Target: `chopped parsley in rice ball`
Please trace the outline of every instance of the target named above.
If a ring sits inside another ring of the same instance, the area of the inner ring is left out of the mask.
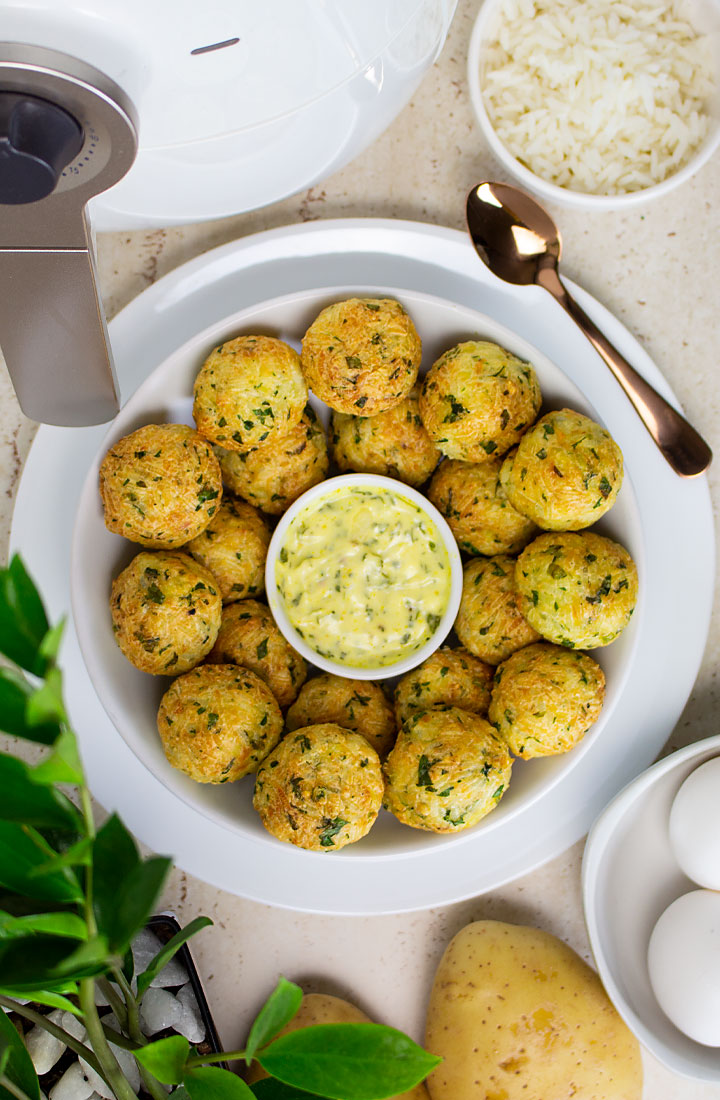
[[[482,462],[505,453],[518,442],[523,433],[536,418],[542,400],[535,369],[495,343],[477,340],[460,343],[449,349],[434,363],[423,380],[420,396],[420,413],[428,433],[445,456],[468,462]]]
[[[372,416],[391,408],[406,397],[415,383],[421,359],[421,343],[413,322],[401,304],[393,299],[365,299],[353,298],[335,303],[323,309],[307,331],[302,342],[302,367],[310,389],[331,408],[339,412],[361,416]]]
[[[331,723],[321,723],[300,728],[287,734],[258,769],[253,803],[266,829],[278,839],[312,851],[333,852],[366,836],[377,817],[382,803],[383,783],[380,761],[376,752],[361,735]]]
[[[179,551],[140,551],[112,583],[110,603],[113,629],[116,642],[127,659],[141,671],[155,675],[174,675],[185,672],[201,662],[212,648],[219,630],[222,610],[221,598],[215,579],[209,571],[187,554]]]
[[[246,451],[286,433],[300,421],[307,402],[307,387],[301,370],[299,356],[290,346],[275,338],[261,335],[242,335],[218,345],[210,354],[197,375],[194,386],[193,416],[198,430],[203,437],[232,451]]]
[[[575,532],[554,532],[541,535],[527,546],[518,558],[515,569],[515,584],[519,597],[519,607],[529,623],[547,640],[571,648],[593,648],[610,644],[628,625],[636,604],[638,592],[637,568],[629,552],[619,543],[590,531]]]
[[[142,427],[114,443],[104,457],[99,470],[99,487],[107,529],[147,548],[168,549],[181,546],[199,534],[211,521],[220,503],[222,486],[219,464],[207,442],[193,429],[183,424],[150,424]]]

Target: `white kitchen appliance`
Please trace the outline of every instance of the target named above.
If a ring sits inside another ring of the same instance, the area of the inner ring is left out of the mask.
[[[34,419],[69,425],[106,421],[117,412],[117,390],[95,275],[86,211],[88,204],[94,228],[111,230],[193,222],[239,213],[271,203],[309,186],[345,165],[385,129],[410,97],[442,48],[457,0],[202,0],[0,0],[0,343],[22,407]]]

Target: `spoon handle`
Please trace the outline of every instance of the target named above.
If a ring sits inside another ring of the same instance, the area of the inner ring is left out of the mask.
[[[581,329],[599,353],[627,395],[653,439],[670,465],[680,476],[689,477],[695,476],[706,470],[712,459],[712,451],[705,441],[680,413],[649,385],[602,333],[572,297],[562,283],[555,267],[544,267],[536,273],[536,282],[550,292]]]

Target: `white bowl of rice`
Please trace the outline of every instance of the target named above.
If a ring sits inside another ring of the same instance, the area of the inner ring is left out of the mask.
[[[545,199],[588,209],[619,209],[665,193],[691,176],[720,146],[720,0],[581,0],[483,0],[471,37],[468,60],[470,96],[481,129],[494,155],[518,181]]]

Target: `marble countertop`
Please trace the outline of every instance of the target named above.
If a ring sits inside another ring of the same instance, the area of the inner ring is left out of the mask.
[[[503,888],[467,902],[409,915],[355,919],[299,915],[236,898],[176,870],[167,888],[164,902],[184,921],[204,911],[216,922],[195,941],[193,950],[223,1042],[238,1046],[250,1020],[281,973],[310,989],[339,994],[359,1003],[372,1017],[405,1029],[421,1040],[425,1007],[434,969],[450,937],[469,920],[486,917],[536,925],[561,937],[590,962],[580,891],[581,842],[547,865]],[[215,222],[178,228],[108,234],[98,239],[100,282],[110,317],[142,290],[179,264],[215,246],[267,228],[334,217],[361,216],[402,218],[462,229],[465,197],[474,182],[503,176],[484,143],[471,113],[465,80],[466,49],[478,0],[461,0],[442,56],[410,103],[380,139],[343,171],[301,194],[257,212]],[[672,194],[621,214],[553,208],[564,237],[564,272],[606,305],[642,343],[671,384],[690,419],[715,449],[720,452],[720,389],[716,359],[720,335],[717,256],[713,243],[720,240],[720,155]],[[0,363],[0,535],[6,548],[17,481],[36,428],[18,408],[4,367]],[[665,752],[716,733],[717,668],[720,655],[720,605],[716,596],[707,651],[693,692]],[[679,1079],[646,1055],[645,1097],[655,1100],[709,1100],[720,1097],[720,1088]],[[717,462],[708,475],[714,502],[720,502],[720,469]]]

